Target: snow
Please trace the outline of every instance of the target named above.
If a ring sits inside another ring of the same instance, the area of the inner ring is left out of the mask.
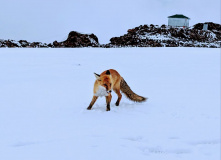
[[[178,160],[192,160],[196,159],[205,160],[220,160],[220,49],[198,48],[125,48],[111,49],[91,48],[69,49],[11,49],[5,48],[0,50],[0,154],[0,160],[71,160],[75,159],[86,160],[123,159],[132,160],[136,159],[143,160],[157,160],[161,159]],[[149,98],[145,103],[133,103],[123,96],[119,106],[114,106],[117,99],[116,93],[112,93],[111,112],[106,112],[105,97],[99,98],[91,110],[86,110],[93,96],[94,72],[99,73],[111,68],[116,69],[127,82],[133,91],[142,96]]]
[[[139,38],[142,39],[146,39],[161,40],[171,40],[172,38],[167,35],[165,35],[157,34],[157,32],[154,36],[152,33],[147,33],[144,35],[139,35]],[[175,39],[174,37],[173,39]]]
[[[99,86],[97,92],[93,95],[101,97],[106,96],[108,96],[108,94],[105,87],[101,86]]]

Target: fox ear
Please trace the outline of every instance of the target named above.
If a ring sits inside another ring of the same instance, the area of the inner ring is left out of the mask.
[[[100,79],[100,75],[96,73],[94,73],[95,76],[98,81]]]
[[[108,69],[106,72],[107,75],[110,75],[110,71]]]

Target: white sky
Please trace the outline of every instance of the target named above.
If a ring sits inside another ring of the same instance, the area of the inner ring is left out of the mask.
[[[122,35],[126,33],[128,29],[136,27],[145,24],[153,24],[158,25],[167,24],[167,17],[176,14],[183,14],[186,16],[191,18],[190,25],[191,26],[197,23],[209,22],[220,23],[220,0],[0,0],[0,39],[11,39],[18,40],[22,39],[30,41],[52,42],[55,40],[62,41],[66,39],[69,32],[74,30],[83,33],[93,33],[98,36],[100,43],[109,43],[109,38]]]

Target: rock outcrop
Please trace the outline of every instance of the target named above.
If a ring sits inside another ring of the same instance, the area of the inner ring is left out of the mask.
[[[134,29],[129,29],[125,35],[118,37],[114,37],[110,39],[110,43],[104,46],[107,47],[205,47],[220,48],[221,36],[221,25],[212,23],[209,23],[209,29],[205,31],[201,29],[203,28],[201,24],[197,24],[192,28],[174,28],[164,25],[160,26],[156,25],[142,25],[138,27],[132,28]]]
[[[2,47],[17,48],[46,48],[50,47],[50,44],[43,43],[39,42],[29,42],[25,40],[21,40],[17,41],[13,40],[0,40],[0,48]]]
[[[93,34],[82,34],[78,32],[74,31],[70,32],[67,39],[61,42],[55,41],[49,44],[38,42],[29,42],[25,40],[16,41],[12,40],[0,40],[0,47],[4,47],[39,48],[69,48],[92,47],[110,48],[121,47],[201,47],[220,48],[221,40],[221,25],[210,22],[206,22],[208,25],[208,30],[203,30],[204,23],[199,23],[195,25],[191,28],[174,28],[164,25],[160,26],[151,24],[152,25],[141,25],[132,29],[128,29],[127,33],[123,35],[118,37],[114,37],[110,39],[110,43],[101,45],[98,40],[97,36]]]
[[[0,47],[7,47],[12,48],[17,47],[24,48],[50,48],[48,47],[55,48],[67,48],[86,47],[99,47],[99,42],[97,36],[93,34],[82,34],[75,31],[71,31],[68,36],[67,40],[60,42],[55,41],[51,44],[50,42],[49,44],[38,42],[29,42],[25,40],[16,41],[14,40],[0,40]]]
[[[68,36],[67,40],[63,41],[64,42],[60,42],[54,41],[53,44],[54,47],[67,47],[71,48],[82,47],[97,47],[99,46],[99,42],[97,36],[93,34],[82,34],[78,32],[74,31],[71,31]]]

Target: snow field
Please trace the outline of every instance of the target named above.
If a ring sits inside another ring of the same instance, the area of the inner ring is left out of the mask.
[[[79,49],[0,49],[0,152],[0,159],[5,160],[46,160],[50,159],[57,160],[70,160],[77,159],[82,160],[125,159],[132,160],[137,159],[144,160],[149,159],[153,160],[166,159],[174,160],[207,159],[219,160],[220,156],[220,49],[186,48],[130,48],[108,49],[83,48]],[[129,101],[124,95],[118,108],[114,105],[117,99],[116,93],[112,92],[111,112],[106,112],[105,97],[98,99],[91,111],[86,110],[93,96],[94,72],[98,73],[111,68],[118,70],[135,93],[150,98],[144,103],[136,103]]]

